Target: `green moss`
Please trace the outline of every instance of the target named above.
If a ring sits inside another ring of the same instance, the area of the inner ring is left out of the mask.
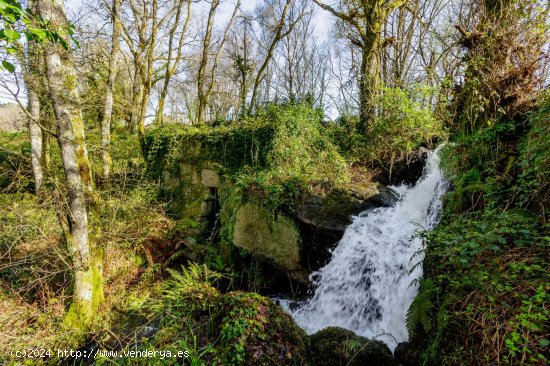
[[[221,318],[220,329],[219,361],[223,364],[232,365],[307,365],[306,340],[305,334],[282,309],[276,305],[269,299],[253,293],[231,292],[223,297],[220,304],[221,310],[219,317]]]
[[[311,350],[313,364],[317,366],[336,366],[340,365],[359,366],[385,366],[396,365],[389,348],[383,342],[376,340],[370,340],[366,338],[355,335],[352,331],[336,327],[329,327],[310,336]]]
[[[260,206],[256,203],[250,202],[240,207],[237,212],[234,227],[234,231],[232,240],[237,246],[246,250],[250,253],[260,256],[273,262],[278,266],[289,272],[299,269],[300,251],[300,239],[298,229],[293,221],[281,213],[275,217],[266,209]]]

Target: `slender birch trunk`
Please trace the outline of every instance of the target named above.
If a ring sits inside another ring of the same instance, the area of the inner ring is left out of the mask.
[[[42,164],[43,160],[43,151],[42,132],[40,126],[36,123],[40,118],[40,104],[39,99],[36,93],[32,88],[28,86],[28,109],[31,116],[28,123],[29,127],[31,147],[31,161],[35,186],[35,191],[37,195],[40,192],[43,181],[43,168]]]
[[[103,112],[103,117],[101,123],[102,166],[103,170],[103,178],[107,180],[110,178],[112,159],[110,150],[111,136],[111,126],[113,103],[113,95],[114,85],[117,73],[117,59],[120,49],[120,41],[121,27],[119,15],[121,0],[113,0],[112,13],[112,21],[113,25],[112,36],[112,45],[109,63],[109,73],[105,95],[104,107]]]

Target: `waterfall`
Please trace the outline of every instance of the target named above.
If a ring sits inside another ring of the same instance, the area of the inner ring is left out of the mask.
[[[423,260],[422,240],[414,236],[419,229],[431,229],[436,225],[442,207],[441,198],[447,188],[439,164],[438,150],[429,153],[422,177],[413,187],[405,186],[391,187],[399,193],[399,199],[394,206],[375,209],[354,217],[352,224],[347,228],[342,238],[332,252],[332,257],[329,263],[312,275],[314,287],[313,297],[290,309],[288,302],[283,302],[283,306],[289,311],[299,325],[310,334],[330,326],[337,326],[349,329],[360,335],[384,341],[393,350],[398,343],[406,341],[408,337],[405,320],[407,311],[418,290],[415,279],[422,277],[422,267],[414,265]]]

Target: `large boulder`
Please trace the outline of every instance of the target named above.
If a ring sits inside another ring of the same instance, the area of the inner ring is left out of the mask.
[[[394,191],[387,187],[373,183],[369,185],[350,185],[345,188],[334,189],[325,193],[312,194],[304,196],[298,206],[295,212],[297,219],[304,223],[323,229],[339,232],[343,232],[350,223],[353,216],[369,209],[393,205],[398,197]]]
[[[270,299],[254,293],[238,292],[230,292],[222,297],[215,322],[219,325],[219,333],[218,358],[219,364],[230,365],[270,366],[275,365],[307,365],[307,336],[303,330],[296,325],[292,318]]]
[[[296,224],[292,219],[282,213],[275,215],[258,203],[250,202],[239,207],[235,218],[233,239],[233,243],[238,247],[244,249],[248,252],[253,255],[267,260],[299,282],[307,282],[307,274],[301,264],[301,242],[300,233]]]
[[[370,340],[364,337],[358,336],[352,331],[337,327],[329,327],[314,334],[309,337],[312,361],[315,366],[392,366],[396,365],[395,361],[388,347],[383,342],[376,340]]]

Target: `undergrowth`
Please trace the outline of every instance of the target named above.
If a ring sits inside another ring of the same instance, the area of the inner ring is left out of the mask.
[[[285,365],[304,364],[306,357],[305,333],[295,325],[290,317],[269,299],[253,293],[237,292],[223,293],[214,286],[225,276],[211,270],[205,265],[191,263],[180,271],[170,270],[170,277],[149,296],[135,305],[133,309],[151,321],[158,318],[158,329],[152,338],[142,340],[141,349],[154,352],[156,350],[170,351],[174,357],[155,359],[155,364],[160,365],[189,364],[194,365],[220,364],[227,365]],[[147,359],[122,359],[117,360],[118,364],[148,364]],[[187,356],[179,357],[174,356],[181,350],[187,351]],[[110,360],[104,359],[105,364],[109,364]]]
[[[420,292],[410,307],[407,320],[410,333],[422,350],[422,365],[484,364],[539,365],[548,364],[549,285],[550,225],[547,220],[550,149],[548,149],[549,98],[540,99],[540,108],[529,115],[527,119],[509,119],[504,117],[487,127],[467,135],[459,135],[443,152],[444,168],[453,185],[453,190],[447,195],[445,211],[440,225],[432,232],[423,234],[426,242],[424,267],[425,279],[421,281]]]

